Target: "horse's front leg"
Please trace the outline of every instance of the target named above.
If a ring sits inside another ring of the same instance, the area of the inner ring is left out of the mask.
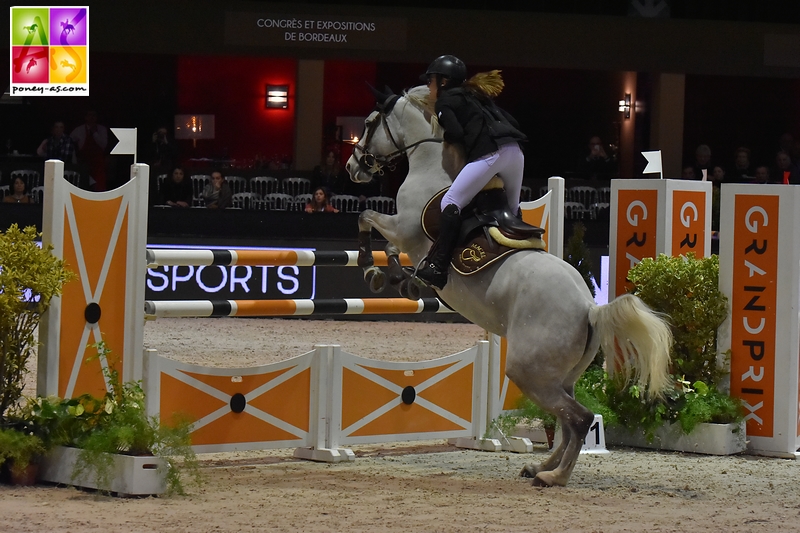
[[[357,263],[363,270],[365,282],[369,285],[371,292],[376,293],[383,291],[387,283],[386,275],[379,268],[374,265],[374,259],[371,244],[371,231],[373,227],[391,242],[395,231],[396,221],[396,215],[385,215],[372,210],[365,210],[360,214],[358,223],[359,227],[359,247]]]
[[[400,250],[394,243],[389,242],[385,248],[387,259],[389,282],[399,293],[403,297],[413,300],[419,300],[421,293],[419,286],[412,282],[410,273],[403,268],[400,262]]]

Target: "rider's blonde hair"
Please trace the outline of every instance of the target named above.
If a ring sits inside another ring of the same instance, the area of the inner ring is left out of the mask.
[[[499,70],[490,70],[492,71],[477,73],[468,80],[463,83],[463,86],[475,93],[482,94],[488,97],[493,98],[499,95],[502,91],[504,87],[504,83]]]

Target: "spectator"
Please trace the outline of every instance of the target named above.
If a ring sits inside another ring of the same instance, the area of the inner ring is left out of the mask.
[[[16,176],[13,181],[12,186],[12,192],[3,198],[3,203],[21,203],[25,204],[32,203],[27,193],[27,187],[25,181],[20,176]]]
[[[800,173],[797,168],[793,165],[790,154],[788,152],[781,150],[776,154],[776,166],[773,173],[772,182],[782,184],[800,184]]]
[[[191,207],[193,198],[193,189],[191,181],[185,178],[184,171],[181,167],[177,167],[172,171],[172,176],[164,180],[161,190],[162,203],[174,207],[186,208]]]
[[[589,141],[589,153],[580,162],[577,169],[580,177],[593,180],[609,180],[616,175],[617,163],[615,147],[609,144],[610,155],[605,149],[600,136],[592,136]]]
[[[787,132],[781,135],[779,139],[779,151],[785,152],[791,156],[795,148],[795,144],[793,135]]]
[[[711,162],[711,150],[709,146],[701,143],[697,148],[695,152],[695,160],[693,164],[694,178],[696,180],[702,180],[705,174],[706,179],[710,179],[713,172],[713,165]]]
[[[168,130],[165,126],[161,126],[153,133],[151,143],[149,149],[149,156],[148,160],[151,167],[151,173],[156,175],[165,172],[174,167],[175,157],[175,144],[171,142],[168,136]]]
[[[76,163],[76,146],[72,139],[64,134],[65,127],[63,122],[58,121],[53,124],[51,131],[51,136],[43,141],[37,149],[37,154],[41,157],[48,159],[57,159],[67,163]]]
[[[306,213],[312,213],[327,212],[338,213],[339,210],[330,205],[328,191],[323,187],[317,187],[314,191],[311,201],[306,205],[305,210]]]
[[[230,206],[232,202],[232,198],[233,194],[221,171],[213,171],[211,174],[211,180],[206,186],[203,192],[203,196],[206,207],[210,209],[224,209]]]
[[[345,188],[343,180],[347,179],[346,173],[340,164],[335,150],[328,150],[321,164],[316,166],[313,170],[312,175],[312,187],[323,187],[335,193],[343,193]]]
[[[70,135],[77,147],[77,159],[79,163],[85,166],[96,191],[103,191],[107,190],[106,154],[108,146],[108,128],[97,123],[97,113],[93,111],[88,111],[85,116],[85,124],[74,129]]]
[[[756,174],[751,163],[751,151],[745,147],[738,147],[735,153],[734,169],[730,173],[726,182],[731,183],[752,183]]]
[[[681,179],[686,180],[693,180],[697,179],[695,173],[694,167],[690,165],[691,166],[685,166],[682,170]]]
[[[770,174],[769,169],[766,165],[762,165],[755,168],[755,176],[752,183],[761,184],[768,184],[770,181]]]
[[[725,180],[725,172],[723,168],[719,166],[714,166],[711,176],[709,178],[712,182],[714,186],[719,187]]]

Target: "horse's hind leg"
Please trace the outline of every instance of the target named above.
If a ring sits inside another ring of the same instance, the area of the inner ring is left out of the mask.
[[[522,390],[530,395],[531,399],[547,411],[557,416],[561,426],[562,440],[560,444],[547,460],[537,466],[525,466],[520,474],[525,477],[533,477],[533,484],[543,486],[566,485],[577,461],[584,439],[594,418],[593,414],[574,399],[567,390],[553,383],[545,384],[541,382],[530,387],[526,387]]]

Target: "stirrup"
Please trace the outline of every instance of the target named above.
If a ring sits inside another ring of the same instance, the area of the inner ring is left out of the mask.
[[[424,258],[418,264],[414,270],[412,278],[426,287],[441,291],[448,282],[448,274],[449,268],[443,272],[439,270],[437,266],[433,263]],[[433,272],[430,272],[430,280],[420,276],[421,271],[427,267]]]

